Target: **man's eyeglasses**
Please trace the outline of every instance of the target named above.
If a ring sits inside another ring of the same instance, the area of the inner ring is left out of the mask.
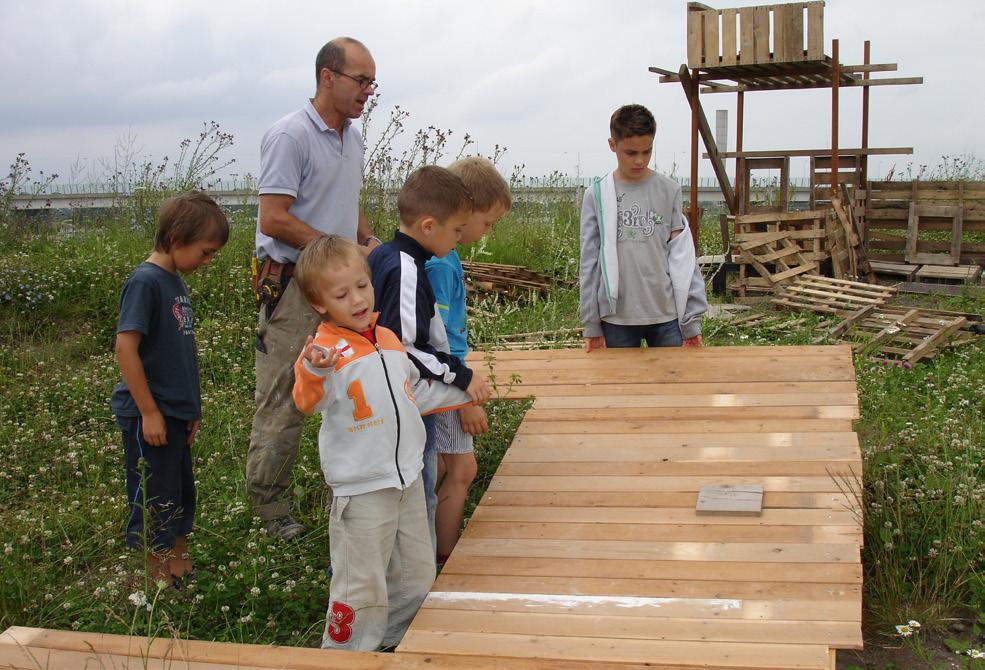
[[[350,79],[357,83],[361,90],[368,90],[371,92],[375,92],[380,84],[374,79],[370,79],[364,76],[360,76],[356,77],[338,70],[330,69],[332,72]]]

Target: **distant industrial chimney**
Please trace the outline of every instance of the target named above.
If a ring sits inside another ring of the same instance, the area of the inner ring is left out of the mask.
[[[716,111],[716,122],[715,139],[719,153],[728,152],[728,110],[724,109],[720,109]]]

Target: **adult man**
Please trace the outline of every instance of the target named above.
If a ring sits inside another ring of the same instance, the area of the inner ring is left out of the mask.
[[[367,252],[379,244],[358,206],[362,177],[364,148],[362,138],[352,124],[377,88],[375,63],[368,49],[357,40],[342,36],[323,45],[316,58],[316,93],[302,108],[276,122],[262,138],[256,254],[260,265],[254,281],[261,304],[256,344],[256,408],[246,466],[247,492],[255,513],[265,522],[269,534],[289,541],[308,530],[291,517],[288,491],[303,421],[290,396],[294,382],[293,365],[307,337],[315,332],[319,319],[290,280],[300,247],[321,234],[338,234],[359,242]]]

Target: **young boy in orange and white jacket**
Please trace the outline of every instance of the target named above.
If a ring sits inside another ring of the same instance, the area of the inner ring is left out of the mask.
[[[435,576],[435,558],[430,542],[421,473],[425,436],[421,413],[455,410],[472,403],[466,392],[442,382],[423,380],[394,332],[376,324],[373,289],[366,260],[356,246],[342,237],[325,236],[308,243],[298,260],[293,280],[312,306],[323,318],[314,338],[309,337],[295,366],[294,402],[302,413],[322,413],[319,448],[323,473],[334,494],[330,515],[329,534],[333,574],[323,647],[372,650],[396,646],[428,593]]]

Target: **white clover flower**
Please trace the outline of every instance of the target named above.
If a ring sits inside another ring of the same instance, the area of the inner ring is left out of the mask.
[[[128,600],[132,603],[137,607],[142,607],[148,604],[147,598],[143,591],[138,590],[132,593],[128,596]]]
[[[230,609],[228,605],[223,605],[222,607],[221,605],[220,611],[223,613],[228,613],[229,609]]]

